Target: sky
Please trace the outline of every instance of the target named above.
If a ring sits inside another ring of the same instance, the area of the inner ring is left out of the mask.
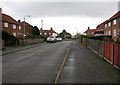
[[[31,17],[26,17],[25,21],[29,23],[34,26],[37,26],[40,30],[41,26],[41,20],[43,20],[43,28],[44,30],[48,30],[52,27],[57,33],[63,32],[62,31],[64,28],[65,30],[73,35],[75,35],[78,31],[78,33],[82,33],[87,30],[87,29],[89,25],[90,29],[96,29],[97,25],[101,24],[103,22],[108,19],[118,11],[118,4],[119,0],[1,0],[0,3],[0,7],[2,8],[2,12],[14,18],[14,19],[23,21],[23,18],[28,15],[31,15]]]

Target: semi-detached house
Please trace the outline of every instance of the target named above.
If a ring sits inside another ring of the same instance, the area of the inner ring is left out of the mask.
[[[17,21],[10,16],[2,13],[2,30],[4,30],[11,34],[12,35],[16,36],[16,37],[21,35],[22,37],[24,33],[24,22],[20,22],[20,21],[21,20]],[[25,23],[25,34],[31,34],[31,32],[33,28],[34,27],[26,22]]]
[[[104,35],[112,35],[112,38],[116,41],[120,41],[120,11],[119,11],[108,20],[104,23],[105,29]]]

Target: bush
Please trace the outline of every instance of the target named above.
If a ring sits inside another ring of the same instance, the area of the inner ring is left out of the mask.
[[[17,44],[16,43],[17,38],[15,36],[11,35],[7,32],[6,31],[2,31],[2,40],[4,40],[5,44],[5,46],[9,46]]]

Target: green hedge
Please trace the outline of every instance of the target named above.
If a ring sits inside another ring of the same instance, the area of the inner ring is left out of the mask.
[[[2,41],[3,39],[5,43],[5,47],[6,46],[16,45],[17,38],[15,36],[11,35],[7,32],[6,31],[2,31]]]

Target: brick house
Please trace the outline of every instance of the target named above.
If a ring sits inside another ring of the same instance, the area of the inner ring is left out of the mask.
[[[54,28],[52,28],[49,30],[43,30],[41,27],[40,32],[41,37],[42,36],[46,36],[47,37],[51,35],[56,36],[59,34],[52,29]]]
[[[95,35],[98,36],[96,35],[100,36],[98,35],[104,35],[105,25],[104,27],[104,22],[100,24],[96,27]]]
[[[120,11],[117,12],[117,13],[112,16],[109,20],[105,21],[104,26],[105,26],[105,30],[104,34],[107,35],[112,35],[112,37],[114,40],[115,41],[120,41]]]
[[[88,29],[83,33],[86,35],[95,35],[96,29],[90,29],[88,26]]]
[[[4,30],[11,34],[12,35],[16,36],[16,37],[20,35],[23,35],[24,33],[24,22],[17,21],[10,16],[2,13],[2,30]],[[25,28],[26,28],[25,32],[27,33],[31,33],[31,31],[33,28],[33,26],[25,22]]]
[[[31,31],[32,33],[33,26],[26,22],[25,23],[25,34],[32,34]],[[24,30],[24,21],[22,22],[21,23],[23,27]]]

